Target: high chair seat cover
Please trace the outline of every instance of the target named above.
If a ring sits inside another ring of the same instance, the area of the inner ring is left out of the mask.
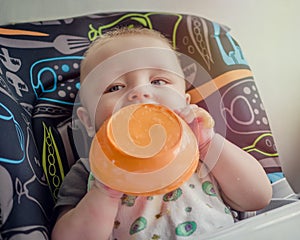
[[[114,12],[73,18],[9,25],[0,27],[0,190],[0,230],[2,239],[21,239],[36,240],[49,239],[53,207],[55,203],[59,187],[71,165],[88,151],[89,140],[79,149],[75,147],[72,135],[86,137],[81,126],[76,120],[72,122],[72,114],[79,85],[79,68],[83,55],[89,44],[102,34],[118,26],[143,27],[158,30],[170,39],[177,51],[191,58],[182,62],[184,73],[190,83],[189,88],[193,103],[205,108],[213,115],[216,123],[216,131],[255,157],[262,165],[273,183],[283,178],[278,156],[267,116],[251,71],[239,45],[231,36],[227,27],[201,17],[174,13],[142,12]],[[200,76],[204,69],[209,74],[205,77]]]

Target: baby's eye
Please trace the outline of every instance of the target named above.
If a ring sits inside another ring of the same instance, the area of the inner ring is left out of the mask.
[[[125,87],[122,85],[112,85],[114,86],[109,86],[105,91],[105,93],[111,92],[115,92],[120,90]]]
[[[151,83],[151,84],[156,85],[163,85],[167,84],[167,81],[163,79],[154,79],[156,80],[152,80]]]

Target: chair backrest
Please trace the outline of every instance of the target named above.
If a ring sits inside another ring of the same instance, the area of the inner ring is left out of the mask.
[[[182,63],[186,77],[192,84],[189,88],[193,102],[209,110],[216,121],[216,129],[228,139],[252,155],[261,163],[273,182],[283,177],[269,122],[250,69],[239,45],[231,36],[227,27],[197,16],[168,13],[146,12],[115,12],[52,21],[25,23],[0,27],[0,177],[0,230],[3,239],[28,239],[33,240],[49,239],[52,208],[56,200],[57,192],[64,177],[73,163],[80,155],[73,141],[72,134],[82,134],[82,129],[71,121],[74,102],[79,86],[79,66],[84,52],[96,37],[117,26],[144,27],[158,30],[170,39],[177,51],[190,57]],[[202,77],[203,69],[207,73],[206,77]],[[88,145],[79,151],[87,151]],[[223,126],[227,129],[222,132]]]

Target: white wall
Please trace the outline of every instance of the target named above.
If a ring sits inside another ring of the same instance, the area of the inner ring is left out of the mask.
[[[238,0],[123,0],[41,0],[0,0],[0,25],[19,22],[61,18],[83,15],[87,13],[97,13],[105,11],[132,10],[154,10],[196,14],[227,25],[232,29],[232,35],[238,40],[249,63],[254,73],[259,90],[267,111],[284,168],[289,180],[293,182],[298,182],[298,189],[300,193],[300,158],[297,151],[300,140],[300,63],[300,29],[300,19],[299,15],[300,1],[296,0],[252,0],[246,1]]]

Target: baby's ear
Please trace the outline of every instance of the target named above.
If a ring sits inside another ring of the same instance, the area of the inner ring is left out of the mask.
[[[185,96],[186,100],[186,104],[190,104],[191,100],[191,98],[190,94],[186,93]]]
[[[95,129],[93,124],[91,120],[88,112],[86,108],[84,107],[80,107],[77,109],[77,113],[78,117],[82,123],[85,127],[86,130],[89,137],[93,137],[95,134]]]

